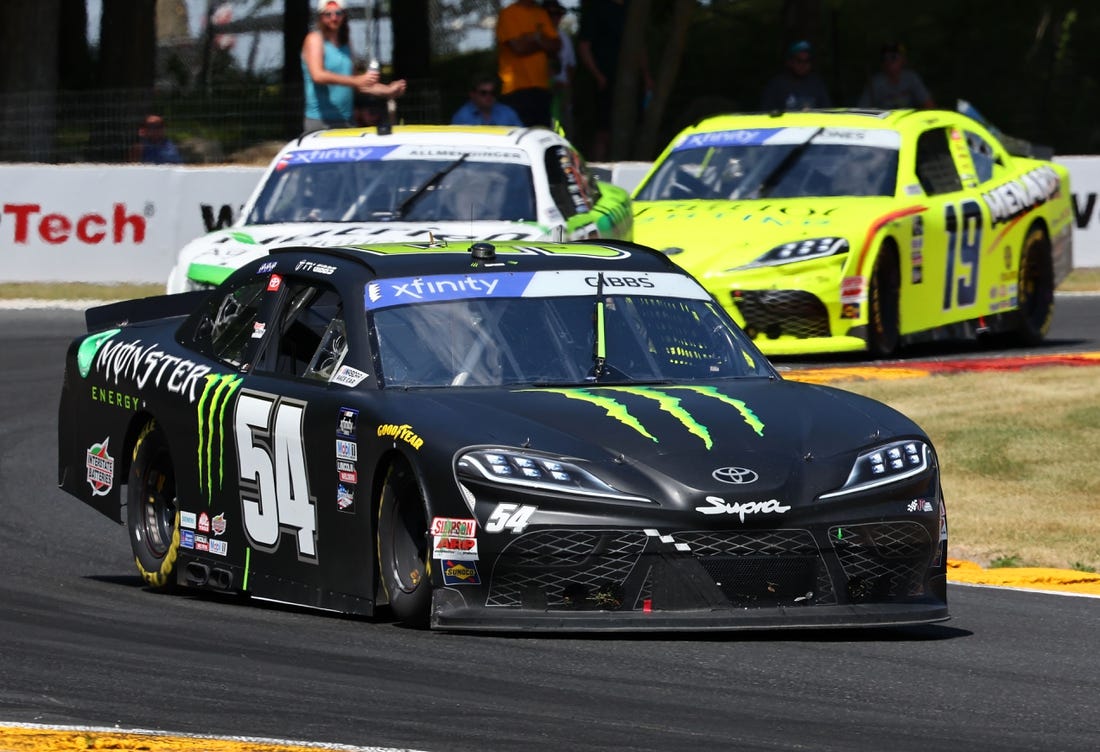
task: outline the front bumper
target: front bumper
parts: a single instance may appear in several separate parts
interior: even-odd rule
[[[545,528],[514,537],[488,565],[482,564],[480,586],[441,588],[434,593],[432,626],[450,630],[538,630],[565,629],[607,631],[717,630],[912,625],[946,620],[946,538],[941,534],[938,514],[911,518],[793,529],[681,531],[665,535],[655,530]]]

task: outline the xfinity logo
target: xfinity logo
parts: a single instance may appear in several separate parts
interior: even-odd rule
[[[775,499],[765,501],[727,502],[720,497],[708,496],[705,500],[712,506],[706,507],[696,507],[695,511],[705,515],[726,514],[734,514],[739,516],[742,523],[747,515],[756,514],[781,514],[789,511],[790,505],[782,505]]]
[[[754,483],[759,477],[757,473],[751,469],[739,467],[721,467],[712,472],[712,477],[721,482],[726,483],[740,485]]]

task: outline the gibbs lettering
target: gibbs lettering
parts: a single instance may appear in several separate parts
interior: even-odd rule
[[[197,447],[197,462],[200,493],[205,494],[209,506],[212,501],[214,490],[222,487],[224,474],[225,422],[226,409],[242,382],[242,378],[229,374],[224,375],[210,374],[205,377],[206,383],[198,402],[197,409],[198,442]]]

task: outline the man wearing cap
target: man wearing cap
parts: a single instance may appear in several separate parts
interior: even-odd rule
[[[883,109],[931,108],[935,106],[930,93],[917,73],[906,67],[905,47],[899,43],[888,43],[882,47],[880,62],[881,70],[870,79],[859,100],[859,107]]]
[[[827,108],[831,106],[831,101],[823,81],[812,68],[812,47],[808,41],[801,40],[793,43],[788,47],[784,69],[770,80],[764,89],[761,106],[764,111],[792,111]]]

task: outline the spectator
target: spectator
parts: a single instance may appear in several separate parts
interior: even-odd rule
[[[144,119],[138,130],[138,142],[131,147],[130,156],[130,161],[151,164],[180,164],[182,160],[177,148],[173,141],[167,137],[163,119],[159,115],[149,114]]]
[[[879,72],[873,75],[864,90],[859,101],[859,107],[883,109],[934,108],[935,105],[930,93],[917,73],[908,68],[904,46],[899,43],[890,43],[882,46]]]
[[[826,108],[831,107],[831,101],[824,83],[820,76],[813,70],[812,47],[808,41],[800,40],[790,45],[787,51],[784,70],[773,77],[766,85],[762,95],[762,109],[766,111],[793,111]]]
[[[400,96],[405,91],[406,82],[401,80],[388,84],[382,83],[376,68],[353,76],[353,62],[349,42],[349,30],[344,0],[319,0],[317,5],[318,19],[316,29],[308,33],[303,43],[301,57],[305,98],[304,130],[311,131],[334,127],[347,127],[353,124],[354,95],[356,91],[390,99]]]
[[[510,107],[496,100],[496,77],[491,75],[479,75],[473,79],[468,101],[454,113],[451,123],[457,125],[483,125],[522,126],[523,124],[518,114]]]
[[[551,126],[551,107],[549,55],[557,55],[561,45],[556,28],[547,12],[533,0],[516,0],[500,12],[496,29],[496,37],[498,48],[498,71],[501,82],[501,101],[515,110],[524,125]]]
[[[577,62],[572,41],[566,30],[562,28],[562,20],[566,13],[565,8],[556,0],[544,0],[543,5],[557,30],[561,45],[557,58],[556,69],[551,79],[552,99],[551,112],[553,119],[567,135],[573,132],[572,100],[572,90],[573,78]]]
[[[627,0],[582,0],[581,11],[581,24],[578,32],[576,53],[579,61],[592,76],[595,82],[594,100],[592,104],[595,117],[595,132],[589,155],[594,161],[603,161],[607,159],[610,140],[612,110],[621,44],[625,29]],[[646,92],[652,91],[653,85],[644,48],[639,70]]]

